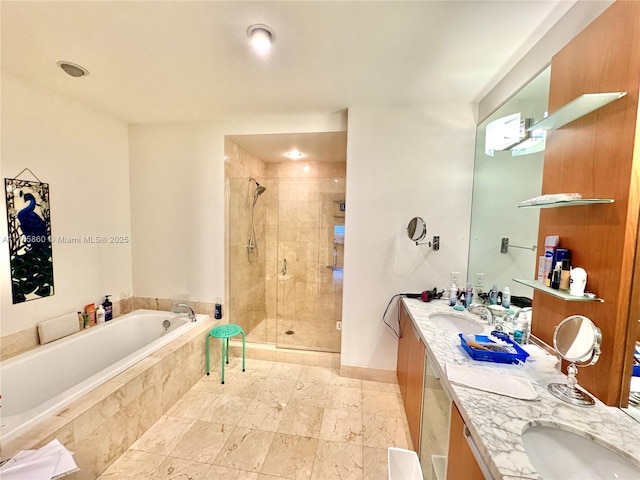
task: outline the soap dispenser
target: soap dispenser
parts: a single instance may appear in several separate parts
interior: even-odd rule
[[[105,295],[105,300],[102,304],[103,309],[104,307],[105,315],[105,321],[107,321],[111,320],[113,316],[112,303],[109,299],[110,295]]]

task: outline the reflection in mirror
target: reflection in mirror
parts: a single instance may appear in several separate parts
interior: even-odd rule
[[[600,329],[588,318],[580,315],[576,315],[565,318],[556,328],[554,335],[554,346],[558,354],[564,359],[571,362],[567,369],[567,384],[553,383],[548,385],[548,391],[558,398],[573,405],[587,407],[595,405],[595,400],[587,393],[577,388],[577,366],[589,366],[595,364],[599,358],[602,338]]]
[[[407,227],[407,234],[410,240],[417,242],[416,244],[425,238],[427,232],[426,225],[425,221],[420,217],[413,217],[410,221]]]
[[[514,245],[532,245],[537,244],[539,209],[518,209],[517,204],[526,199],[540,195],[542,183],[543,151],[514,156],[511,151],[493,151],[493,156],[485,154],[485,131],[488,124],[497,119],[512,114],[520,113],[522,118],[530,118],[537,121],[545,117],[547,109],[550,71],[549,67],[532,80],[495,112],[477,127],[473,187],[468,276],[467,281],[478,288],[485,288],[495,283],[500,290],[509,285],[512,296],[533,297],[532,288],[512,282],[513,278],[535,278],[536,253],[530,250],[518,249],[508,249],[508,253],[500,253],[501,238],[508,237]],[[484,287],[477,287],[476,273],[484,273]]]

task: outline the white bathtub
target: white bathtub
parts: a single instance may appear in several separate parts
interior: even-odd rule
[[[182,314],[150,310],[137,310],[131,313],[40,347],[0,363],[0,392],[2,396],[0,412],[0,439],[3,443],[26,431],[40,421],[54,414],[75,400],[151,354],[207,319],[207,315],[197,315],[197,322],[191,322]],[[166,331],[162,324],[167,318],[172,323]]]

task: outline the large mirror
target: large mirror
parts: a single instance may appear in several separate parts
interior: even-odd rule
[[[498,120],[519,113],[521,118],[538,121],[545,117],[548,101],[550,67],[547,67],[489,117],[477,126],[474,171],[468,276],[467,280],[476,290],[481,289],[486,293],[495,283],[500,291],[509,286],[512,296],[533,297],[532,288],[513,282],[513,278],[535,279],[536,256],[545,254],[532,249],[537,242],[539,215],[539,209],[518,208],[518,202],[540,195],[541,189],[544,150],[518,155],[509,149],[492,151],[493,156],[487,153],[486,134],[488,125],[495,126]],[[509,238],[507,252],[501,254],[502,238]]]

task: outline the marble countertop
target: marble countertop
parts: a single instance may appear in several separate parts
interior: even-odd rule
[[[538,374],[523,370],[517,366],[474,361],[461,347],[457,332],[448,331],[435,325],[428,318],[435,313],[445,313],[459,315],[481,323],[478,317],[465,311],[459,312],[452,309],[446,301],[439,300],[427,303],[414,299],[403,298],[403,301],[422,338],[446,389],[458,408],[478,447],[482,457],[495,479],[525,478],[542,479],[530,461],[522,443],[521,435],[528,427],[536,425],[555,426],[605,443],[617,449],[619,454],[636,462],[640,461],[640,425],[617,408],[608,406],[596,400],[596,405],[591,408],[573,406],[554,397],[547,390],[547,383],[566,381],[565,375],[559,373],[547,374]],[[505,373],[528,377],[538,394],[538,398],[532,401],[522,400],[482,391],[451,383],[447,379],[445,368],[446,362],[492,370],[497,374]],[[491,327],[485,325],[486,331],[490,331]]]

